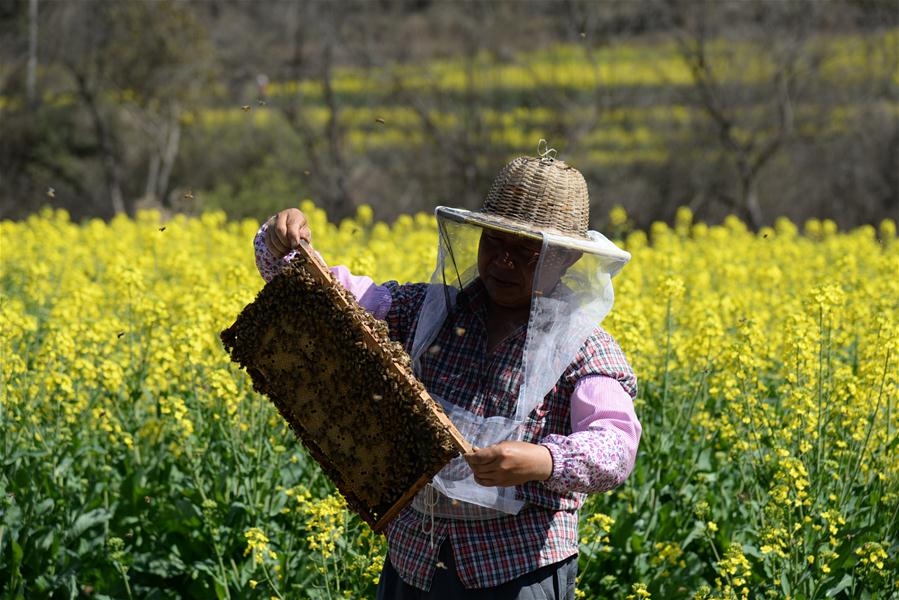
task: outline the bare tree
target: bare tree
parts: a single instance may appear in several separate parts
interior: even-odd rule
[[[468,10],[463,13],[442,10],[429,25],[450,31],[455,42],[455,61],[460,62],[463,78],[460,87],[447,89],[438,74],[420,68],[412,80],[398,73],[393,73],[393,92],[390,98],[400,105],[411,109],[417,117],[418,127],[424,146],[416,155],[415,164],[431,179],[422,185],[433,199],[474,207],[479,204],[498,167],[506,157],[508,150],[491,139],[495,128],[488,120],[489,113],[500,114],[506,100],[497,94],[484,94],[483,89],[491,87],[489,65],[501,55],[502,39],[497,30],[515,21],[513,11],[517,8],[510,4],[473,2],[467,5]]]
[[[142,191],[157,200],[164,199],[179,146],[181,106],[202,87],[209,69],[203,55],[211,55],[211,48],[206,48],[202,31],[184,8],[172,1],[153,3],[129,0],[120,2],[73,3],[49,6],[47,29],[66,32],[56,38],[50,58],[68,74],[81,108],[87,115],[95,141],[95,151],[101,166],[108,204],[113,214],[132,213],[141,188],[129,177],[126,184],[125,173],[132,174],[134,161],[146,161],[146,179]]]
[[[294,54],[288,71],[292,80],[311,79],[320,85],[322,106],[328,111],[323,129],[316,126],[310,110],[315,107],[299,90],[296,96],[278,105],[287,122],[299,137],[309,162],[308,178],[313,194],[338,216],[347,216],[356,204],[348,182],[351,168],[347,156],[344,126],[341,122],[341,106],[334,88],[335,62],[335,47],[343,35],[346,12],[332,5],[318,3],[298,4],[289,5],[288,29],[289,41]]]
[[[802,13],[814,9],[811,3],[784,3],[770,18],[783,17],[788,11],[796,23],[788,39],[769,23],[763,23],[751,29],[753,35],[743,35],[724,46],[720,37],[712,41],[712,35],[720,35],[720,29],[711,31],[710,17],[727,18],[724,13],[707,1],[686,3],[672,2],[668,4],[670,18],[675,27],[678,52],[691,75],[696,106],[712,128],[718,147],[734,170],[738,184],[735,194],[719,187],[714,198],[724,202],[757,229],[766,221],[759,190],[759,181],[764,170],[785,146],[794,132],[794,105],[808,73],[809,51]],[[741,74],[752,73],[757,77],[760,69],[770,69],[770,74],[757,81],[741,80]],[[701,195],[693,208],[700,209],[711,197]]]

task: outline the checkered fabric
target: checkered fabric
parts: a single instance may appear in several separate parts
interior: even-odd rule
[[[449,536],[460,579],[467,588],[493,587],[541,567],[561,561],[578,552],[577,514],[586,494],[554,491],[542,482],[530,482],[518,487],[519,497],[527,502],[518,515],[478,521],[435,518],[432,537],[429,517],[423,523],[423,515],[409,506],[388,526],[389,559],[402,578],[411,585],[429,591],[441,543]],[[526,332],[524,325],[504,340],[489,355],[486,346],[486,291],[478,279],[458,295],[457,305],[430,348],[421,358],[421,379],[430,392],[482,416],[512,415],[524,373],[521,364]],[[591,374],[615,378],[633,399],[636,395],[636,379],[618,344],[598,325],[552,390],[526,420],[524,441],[538,443],[548,436],[571,435],[570,400],[578,380]],[[386,282],[392,301],[386,317],[391,336],[410,352],[418,316],[428,285]]]

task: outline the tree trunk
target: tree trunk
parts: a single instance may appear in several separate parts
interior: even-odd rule
[[[332,176],[333,202],[335,217],[339,219],[350,215],[353,204],[351,197],[347,188],[345,168],[338,120],[339,116],[339,108],[333,88],[332,81],[332,60],[333,44],[329,41],[324,48],[322,71],[323,99],[329,110],[329,117],[326,128],[329,151],[333,172]]]
[[[115,215],[126,213],[126,208],[120,182],[118,162],[111,141],[111,135],[100,113],[98,104],[94,95],[88,85],[84,74],[72,65],[67,65],[75,78],[80,96],[86,105],[92,120],[98,146],[102,155],[102,166],[110,205]]]
[[[180,147],[180,108],[175,108],[172,113],[170,120],[166,128],[167,134],[165,147],[161,157],[161,169],[156,189],[156,194],[164,206],[170,206],[167,193],[169,185],[169,179],[178,155]]]
[[[154,151],[150,157],[149,161],[147,179],[144,194],[144,198],[148,198],[154,200],[158,200],[157,192],[158,186],[160,166],[160,155]]]
[[[37,104],[36,79],[37,57],[38,27],[38,0],[30,0],[29,7],[29,51],[27,64],[26,85],[26,100],[27,104],[30,108],[34,108]]]
[[[757,184],[754,178],[748,178],[743,180],[742,185],[742,201],[745,211],[747,220],[753,229],[757,230],[762,226],[764,221],[757,190]]]

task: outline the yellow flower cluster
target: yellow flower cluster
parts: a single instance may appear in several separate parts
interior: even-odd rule
[[[599,512],[595,512],[587,517],[581,529],[581,544],[586,545],[593,545],[599,552],[612,550],[608,545],[610,541],[608,534],[611,530],[614,523],[614,518]]]
[[[614,209],[611,232],[634,258],[615,280],[616,306],[604,324],[624,349],[641,383],[636,405],[645,433],[638,466],[663,453],[688,456],[698,447],[703,461],[719,465],[717,473],[687,474],[696,490],[726,480],[741,496],[727,506],[757,505],[752,522],[736,522],[705,494],[692,503],[704,540],[723,543],[724,554],[697,568],[695,545],[684,542],[691,527],[672,516],[657,536],[627,538],[628,561],[659,574],[703,573],[706,594],[723,595],[727,586],[736,597],[763,581],[801,579],[811,595],[818,578],[840,578],[847,532],[860,527],[856,514],[879,515],[864,538],[852,540],[860,571],[873,582],[894,563],[886,520],[899,500],[899,456],[895,442],[899,424],[899,246],[893,221],[842,233],[829,221],[811,221],[804,232],[785,219],[754,233],[734,217],[714,226],[694,222],[688,209],[678,211],[674,227],[656,223],[649,232],[632,231],[626,212]],[[305,461],[273,407],[253,393],[249,380],[229,363],[217,336],[264,284],[255,269],[251,243],[258,221],[229,222],[221,212],[164,221],[155,213],[75,224],[63,212],[46,210],[21,222],[0,222],[3,256],[0,266],[0,326],[3,434],[7,447],[57,453],[78,441],[135,458],[152,454],[173,462],[213,443],[228,447],[262,473],[261,455],[282,456],[285,467],[299,469]],[[337,225],[309,201],[304,203],[316,246],[330,264],[344,264],[377,280],[421,281],[429,279],[436,257],[436,225],[431,215],[405,215],[390,225],[376,221],[368,206]],[[283,480],[270,482],[281,502],[272,510],[255,496],[246,504],[290,522],[300,541],[292,552],[314,554],[333,569],[343,556],[354,557],[353,575],[370,587],[383,561],[383,542],[352,519],[339,495],[319,497],[308,489]],[[656,480],[639,476],[631,486],[602,499],[613,504],[584,515],[581,536],[583,561],[614,560],[615,527],[638,528],[669,516],[657,503]],[[608,575],[593,573],[586,562],[580,579],[593,591],[605,580],[622,596],[645,597],[657,588],[631,586],[624,570]],[[246,556],[257,562],[278,557],[262,529],[246,529]],[[290,535],[266,527],[286,556]],[[740,549],[743,543],[757,546],[755,554]],[[630,513],[644,510],[649,497],[655,512]]]
[[[626,600],[641,600],[648,599],[652,597],[651,593],[648,590],[646,585],[642,583],[634,583],[631,588],[631,593],[626,596]]]
[[[305,504],[304,508],[308,532],[306,539],[308,547],[326,560],[330,558],[335,553],[337,544],[345,532],[347,515],[346,504],[342,497],[335,495],[331,495],[322,500]]]
[[[244,552],[244,556],[252,554],[253,558],[255,564],[262,564],[266,559],[277,560],[277,553],[270,549],[270,540],[260,528],[255,527],[247,530],[244,534],[247,542],[247,546]]]
[[[855,550],[862,565],[871,566],[879,570],[884,569],[884,561],[888,556],[886,552],[880,544],[876,542],[870,542]]]
[[[749,595],[749,590],[746,586],[751,575],[751,566],[744,554],[740,544],[733,543],[728,548],[724,556],[717,564],[720,574],[725,578],[716,580],[717,587],[722,593],[724,597],[738,596],[746,599]]]
[[[651,559],[651,563],[656,566],[662,565],[675,566],[686,566],[682,559],[683,551],[679,544],[672,542],[658,542],[654,544],[654,553]]]

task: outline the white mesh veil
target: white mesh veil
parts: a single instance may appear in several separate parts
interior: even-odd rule
[[[462,408],[465,399],[432,394],[459,430],[474,447],[482,448],[507,440],[522,440],[529,416],[553,388],[587,338],[611,309],[614,300],[611,278],[631,257],[599,233],[589,230],[587,240],[543,232],[472,218],[476,214],[438,206],[437,215],[439,238],[438,260],[421,311],[412,346],[413,366],[421,378],[421,360],[443,328],[450,326],[459,293],[478,279],[478,246],[484,226],[506,233],[522,235],[541,241],[541,249],[535,272],[521,368],[523,375],[516,402],[497,414],[481,415]],[[425,514],[461,519],[488,519],[518,513],[524,502],[516,497],[516,487],[485,487],[475,482],[472,471],[462,457],[457,457],[440,472],[414,500],[413,507]],[[566,270],[561,266],[575,261]],[[447,373],[449,378],[463,374]]]

